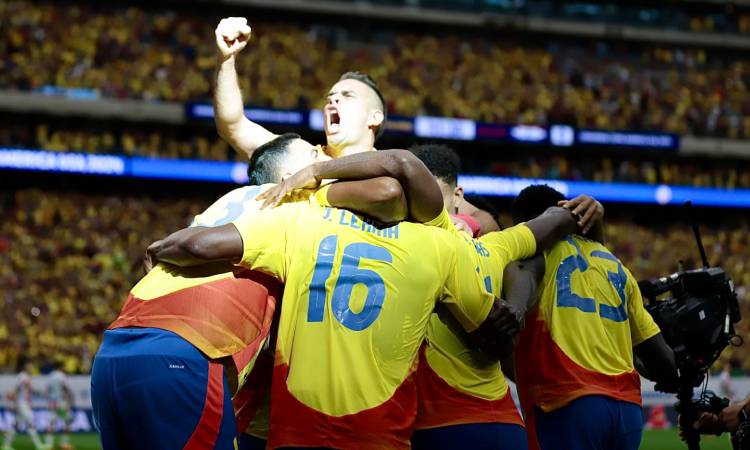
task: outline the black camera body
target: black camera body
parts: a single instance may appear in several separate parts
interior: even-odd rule
[[[649,300],[646,308],[660,328],[665,339],[675,353],[675,359],[681,375],[682,382],[697,386],[702,382],[704,376],[723,350],[736,338],[734,325],[741,319],[739,304],[732,282],[722,268],[712,267],[679,272],[656,280],[639,282],[643,296]],[[666,293],[671,293],[671,298],[660,300],[656,298]]]
[[[690,450],[700,449],[700,436],[692,427],[693,422],[704,412],[718,413],[729,404],[728,400],[717,397],[713,392],[704,390],[697,399],[693,399],[693,388],[701,384],[712,365],[727,346],[739,343],[734,326],[740,319],[739,303],[732,282],[723,269],[717,267],[705,268],[679,272],[656,280],[642,281],[638,284],[643,296],[650,301],[645,307],[660,328],[667,343],[674,352],[676,365],[679,370],[678,402],[676,407],[681,416],[682,434]],[[672,296],[658,301],[658,297],[668,293]]]

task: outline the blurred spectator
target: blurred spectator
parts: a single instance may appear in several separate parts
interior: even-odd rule
[[[470,118],[486,122],[538,124],[565,123],[591,128],[654,130],[709,136],[750,139],[750,64],[745,56],[728,56],[708,50],[598,42],[593,40],[559,41],[542,37],[502,39],[445,33],[432,35],[383,29],[371,36],[361,29],[253,21],[253,40],[238,60],[241,85],[247,104],[279,108],[321,107],[326,90],[343,72],[353,69],[369,72],[382,86],[391,112],[410,116],[424,114]],[[133,7],[122,9],[104,6],[10,1],[0,3],[0,18],[4,31],[0,39],[3,69],[0,73],[0,88],[39,90],[54,87],[90,89],[105,97],[186,102],[210,100],[215,58],[213,30],[220,17],[183,11],[149,11]]]

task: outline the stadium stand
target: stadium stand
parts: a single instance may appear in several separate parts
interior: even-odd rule
[[[249,104],[279,108],[319,107],[330,82],[352,67],[371,73],[388,95],[390,112],[410,116],[421,114],[470,118],[486,122],[537,124],[564,123],[593,128],[655,130],[702,136],[741,138],[750,137],[750,96],[747,91],[749,73],[747,58],[732,52],[658,45],[631,45],[620,42],[568,40],[537,36],[531,38],[503,37],[492,42],[476,36],[449,31],[438,35],[385,27],[372,32],[321,23],[307,25],[253,20],[254,42],[238,61],[242,87]],[[185,102],[210,100],[212,74],[215,66],[213,29],[219,17],[171,11],[156,12],[135,7],[124,9],[51,3],[6,2],[0,5],[0,21],[8,26],[0,39],[4,69],[0,74],[0,88],[46,92],[69,88],[87,89],[92,96]]]

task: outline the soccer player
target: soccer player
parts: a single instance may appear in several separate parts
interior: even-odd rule
[[[178,269],[160,263],[134,286],[118,318],[105,333],[104,341],[95,359],[92,374],[92,400],[95,420],[104,449],[141,447],[166,449],[173,448],[231,448],[236,434],[234,415],[229,397],[235,386],[243,384],[269,332],[276,299],[280,297],[280,287],[277,281],[259,272],[242,271],[228,264],[217,264],[191,269]],[[256,151],[251,179],[260,182],[283,176],[301,160],[311,164],[317,158],[328,159],[295,135],[278,137]],[[378,179],[349,183],[336,183],[326,189],[327,201],[344,205],[359,204],[367,214],[368,205],[386,202],[382,195],[392,195],[392,185]],[[216,226],[234,220],[241,214],[252,214],[260,203],[252,201],[259,190],[249,187],[233,191],[195,219],[196,224]],[[370,213],[378,217],[377,208]],[[358,203],[351,199],[360,195]]]
[[[74,448],[70,442],[71,425],[73,418],[72,410],[73,404],[73,396],[65,375],[59,367],[49,374],[49,380],[47,386],[47,397],[49,404],[49,409],[52,413],[54,418],[49,423],[46,438],[46,443],[49,448],[54,448],[54,433],[56,424],[61,422],[63,426],[62,435],[60,438],[60,450],[71,450]]]
[[[475,448],[492,449],[524,449],[527,439],[523,422],[510,395],[510,391],[496,356],[485,354],[471,344],[463,332],[444,317],[436,313],[431,317],[417,372],[418,399],[419,407],[415,432],[412,442],[414,449],[453,449],[470,439]],[[487,283],[494,293],[514,288],[518,273],[513,267],[503,272],[512,261],[531,256],[519,242],[516,228],[485,234],[475,243],[490,264],[486,272],[489,276]],[[456,183],[461,162],[455,151],[445,145],[428,144],[411,147],[411,151],[425,163],[438,182],[447,208],[454,211],[463,200],[463,189]],[[516,313],[522,316],[529,304],[521,302]],[[553,244],[555,239],[537,246],[539,250]],[[589,206],[594,212],[600,205],[593,201]],[[594,214],[587,219],[597,221],[599,216]],[[526,265],[539,263],[539,261],[527,261]]]
[[[346,72],[330,90],[327,97],[328,101],[324,111],[324,128],[327,140],[325,150],[330,156],[335,157],[373,150],[375,142],[383,133],[387,113],[384,99],[376,83],[368,75],[357,72]],[[233,17],[222,19],[215,30],[216,44],[219,51],[219,65],[217,71],[214,98],[216,127],[220,136],[239,152],[251,157],[256,148],[273,139],[276,135],[263,127],[249,120],[244,114],[243,103],[235,68],[235,57],[245,46],[251,37],[251,30],[245,18]]]
[[[427,321],[436,301],[447,295],[449,308],[465,329],[481,335],[510,336],[508,332],[494,333],[496,320],[505,324],[509,318],[517,326],[517,319],[503,302],[493,302],[478,260],[479,248],[449,232],[406,222],[384,228],[374,226],[346,211],[333,208],[318,208],[305,204],[287,204],[255,216],[242,217],[233,224],[217,228],[180,230],[151,249],[157,259],[178,265],[192,265],[218,260],[231,260],[272,273],[286,283],[280,323],[272,399],[270,447],[408,448],[413,415],[416,411],[412,370]],[[516,227],[528,255],[535,253],[536,240],[561,235],[576,228],[571,215],[563,210],[549,212],[543,220]],[[433,180],[431,189],[405,196],[423,201],[409,204],[409,217],[432,224],[448,221],[439,190]],[[360,162],[368,158],[396,156],[399,152],[351,155],[345,162]],[[319,165],[341,164],[344,160],[333,160]],[[487,327],[484,319],[492,317]]]
[[[626,267],[601,243],[576,234],[567,236],[545,252],[546,268],[541,285],[541,297],[537,306],[529,313],[515,352],[518,391],[529,431],[530,448],[583,450],[606,449],[638,449],[643,425],[639,376],[634,367],[633,358],[634,349],[652,377],[666,386],[674,386],[677,376],[673,354],[650,315],[646,312],[637,283]],[[515,200],[512,207],[513,221],[519,223],[532,219],[548,207],[565,201],[563,195],[546,185],[538,185],[525,188]]]
[[[384,133],[387,116],[387,109],[383,94],[373,79],[367,75],[359,72],[347,72],[332,86],[327,95],[327,103],[324,109],[324,127],[327,143],[322,149],[330,156],[336,157],[374,150],[377,139]],[[251,36],[251,30],[245,18],[231,17],[221,20],[215,31],[216,44],[219,51],[219,64],[217,70],[214,97],[215,121],[219,135],[240,153],[250,158],[256,148],[277,136],[262,126],[251,121],[244,115],[244,109],[235,66],[236,57],[245,47]],[[472,216],[479,224],[484,232],[500,230],[490,215],[476,208],[467,201],[460,203],[460,213]]]
[[[38,434],[33,421],[32,398],[33,392],[31,384],[31,378],[26,370],[22,370],[18,375],[18,381],[15,391],[9,396],[9,400],[14,403],[15,411],[15,423],[13,427],[9,427],[4,437],[2,450],[13,450],[12,444],[17,431],[25,427],[35,448],[39,450],[51,448],[43,444]]]

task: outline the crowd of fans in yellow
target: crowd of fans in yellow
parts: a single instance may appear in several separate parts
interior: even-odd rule
[[[341,73],[354,69],[370,73],[382,87],[391,113],[409,116],[428,115],[469,118],[485,122],[537,124],[566,123],[590,128],[651,130],[733,138],[750,138],[750,62],[744,54],[729,55],[706,49],[681,49],[668,46],[564,41],[536,36],[532,39],[474,36],[445,30],[435,34],[385,29],[364,38],[361,30],[322,24],[305,25],[282,22],[250,20],[254,43],[237,61],[246,104],[278,108],[320,108],[328,87]],[[184,102],[210,100],[215,59],[214,28],[219,18],[183,11],[150,11],[134,7],[81,7],[65,4],[10,1],[0,4],[2,70],[0,74],[0,89],[39,90],[46,86],[93,89],[102,97]]]

